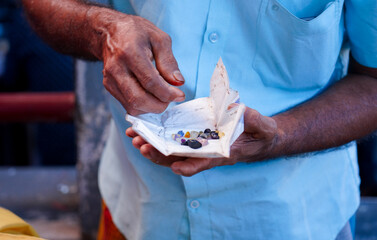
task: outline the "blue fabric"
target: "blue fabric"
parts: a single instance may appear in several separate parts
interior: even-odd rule
[[[366,66],[370,67],[377,68],[377,24],[377,1],[373,0],[346,0],[346,24],[351,44],[352,54],[358,62]]]
[[[350,227],[352,234],[353,238],[355,238],[355,234],[356,220],[356,212],[350,219],[349,221]]]
[[[354,238],[351,227],[351,225],[350,221],[346,223],[346,224],[341,231],[340,231],[335,240],[353,240]]]
[[[124,119],[125,111],[116,100],[110,96],[109,100],[115,123],[101,163],[100,178],[101,191],[116,224],[129,239],[334,239],[357,209],[359,202],[359,180],[355,143],[334,149],[255,163],[241,163],[231,166],[217,167],[189,177],[176,176],[169,168],[159,166],[142,157],[123,133],[129,125]],[[252,2],[245,0],[232,1],[226,0],[177,1],[137,0],[129,2],[129,11],[148,19],[172,37],[173,51],[186,82],[182,89],[186,94],[188,100],[209,95],[209,81],[217,61],[221,56],[228,71],[231,87],[239,92],[242,102],[264,114],[271,116],[306,101],[345,75],[348,62],[347,33],[345,22],[351,22],[355,16],[349,12],[345,13],[345,4],[352,3],[352,9],[358,9],[362,1],[296,0],[257,0]],[[368,53],[376,50],[376,42],[363,38],[373,36],[377,22],[368,22],[371,27],[365,27],[362,35],[355,34],[351,35],[351,51],[355,51],[364,64],[373,65],[377,56]],[[359,50],[358,42],[368,42],[368,49]],[[377,5],[374,1],[366,1],[371,9]],[[367,14],[376,16],[377,11]]]

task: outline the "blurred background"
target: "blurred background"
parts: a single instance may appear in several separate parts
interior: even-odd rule
[[[97,183],[97,173],[98,163],[107,133],[107,126],[110,116],[104,101],[104,93],[101,76],[101,63],[94,63],[77,60],[57,53],[44,43],[31,29],[24,16],[20,2],[15,0],[0,0],[0,206],[9,209],[30,223],[42,237],[49,239],[63,240],[95,239],[101,206]],[[369,136],[358,144],[361,183],[362,203],[357,214],[356,239],[377,239],[377,139]]]

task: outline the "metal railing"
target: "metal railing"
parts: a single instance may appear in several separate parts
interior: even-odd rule
[[[72,121],[75,113],[75,96],[74,92],[44,92],[40,93],[0,93],[0,122],[68,122]]]

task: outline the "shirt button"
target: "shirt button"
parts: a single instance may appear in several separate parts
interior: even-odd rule
[[[198,208],[200,205],[199,201],[195,200],[194,200],[190,202],[190,207],[194,209]]]
[[[272,10],[277,11],[279,10],[279,6],[275,4],[272,5]]]
[[[218,41],[219,37],[219,35],[215,32],[211,32],[213,33],[209,34],[208,38],[211,43],[216,43]]]

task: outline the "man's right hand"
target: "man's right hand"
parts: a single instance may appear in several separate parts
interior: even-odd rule
[[[182,91],[175,87],[184,84],[184,79],[179,70],[178,65],[172,53],[170,37],[147,20],[137,16],[127,15],[111,9],[90,4],[80,0],[23,0],[24,9],[28,16],[30,23],[40,36],[53,47],[63,53],[78,57],[95,60],[104,60],[103,81],[105,87],[123,106],[129,114],[134,115],[150,112],[158,113],[164,111],[171,101],[184,101],[185,95]]]
[[[185,100],[185,94],[180,90],[173,86],[179,86],[184,84],[184,79],[179,70],[178,65],[173,55],[171,47],[171,39],[166,33],[159,29],[146,19],[140,17],[124,14],[111,10],[105,10],[98,14],[94,21],[93,25],[100,34],[101,38],[101,56],[96,56],[104,61],[103,77],[103,83],[105,87],[123,106],[129,114],[136,115],[149,112],[158,113],[163,112],[171,101],[179,102]],[[91,13],[87,12],[90,18]]]

